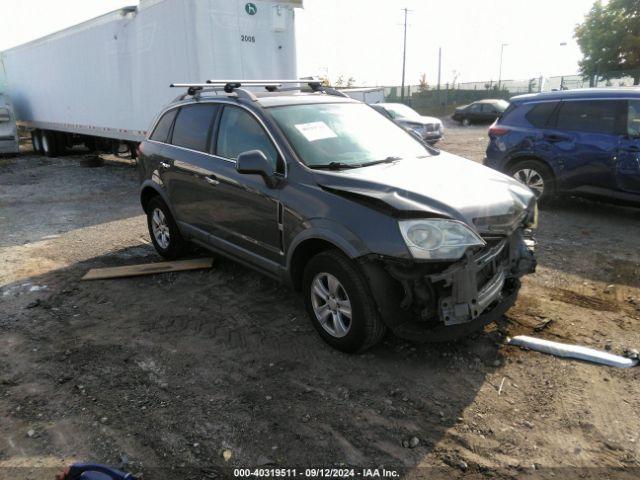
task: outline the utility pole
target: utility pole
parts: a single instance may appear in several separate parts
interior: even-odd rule
[[[404,90],[405,82],[405,78],[406,56],[406,48],[407,26],[407,20],[408,10],[406,7],[403,9],[404,13],[404,28],[403,51],[402,75],[401,94],[401,102],[404,102],[404,98],[405,94]]]
[[[500,61],[499,70],[498,87],[498,91],[500,91],[501,85],[502,65],[503,61],[503,57],[504,47],[509,45],[507,43],[503,43],[501,44]]]
[[[437,86],[437,90],[440,91],[441,79],[441,69],[442,51],[442,47],[439,47],[438,60],[438,69]]]

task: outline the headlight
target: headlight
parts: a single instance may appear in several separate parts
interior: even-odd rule
[[[462,257],[467,248],[471,246],[482,246],[486,244],[484,240],[462,222],[444,219],[420,219],[416,220],[407,220],[399,222],[400,231],[413,257],[419,259],[442,260],[456,260]]]

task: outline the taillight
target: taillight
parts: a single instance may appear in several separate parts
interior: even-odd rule
[[[489,136],[493,136],[495,137],[502,136],[506,134],[510,131],[509,129],[502,126],[497,125],[493,124],[489,129],[489,133],[488,131]]]

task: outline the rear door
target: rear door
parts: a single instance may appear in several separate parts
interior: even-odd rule
[[[619,137],[624,122],[625,102],[620,100],[563,100],[555,114],[554,125],[544,131],[544,141],[550,145],[552,156],[556,157],[561,177],[561,188],[570,189],[585,186],[610,189],[615,188],[615,163],[618,150]]]
[[[198,230],[194,234],[198,237],[198,231],[203,232],[206,228],[206,218],[203,213],[207,206],[212,186],[217,183],[215,169],[216,163],[210,153],[210,149],[213,127],[220,108],[216,103],[199,103],[182,106],[176,115],[169,144],[163,148],[161,165],[163,168],[162,179],[166,187],[176,220]],[[204,240],[206,235],[200,235]]]
[[[616,169],[616,180],[618,188],[625,192],[640,194],[640,100],[629,100],[628,105],[626,131],[620,138],[620,145]]]
[[[481,117],[483,121],[493,121],[500,115],[496,108],[493,104],[485,103],[487,104],[482,104]]]

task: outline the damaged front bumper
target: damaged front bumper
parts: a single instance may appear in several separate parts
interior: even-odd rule
[[[366,262],[364,266],[376,297],[382,319],[398,336],[425,341],[442,341],[465,335],[497,319],[515,303],[520,285],[519,277],[535,271],[536,263],[534,255],[535,242],[529,232],[518,229],[507,237],[488,239],[488,245],[478,252],[467,252],[464,258],[452,264],[416,263],[405,264],[391,260],[379,260],[375,262]]]

